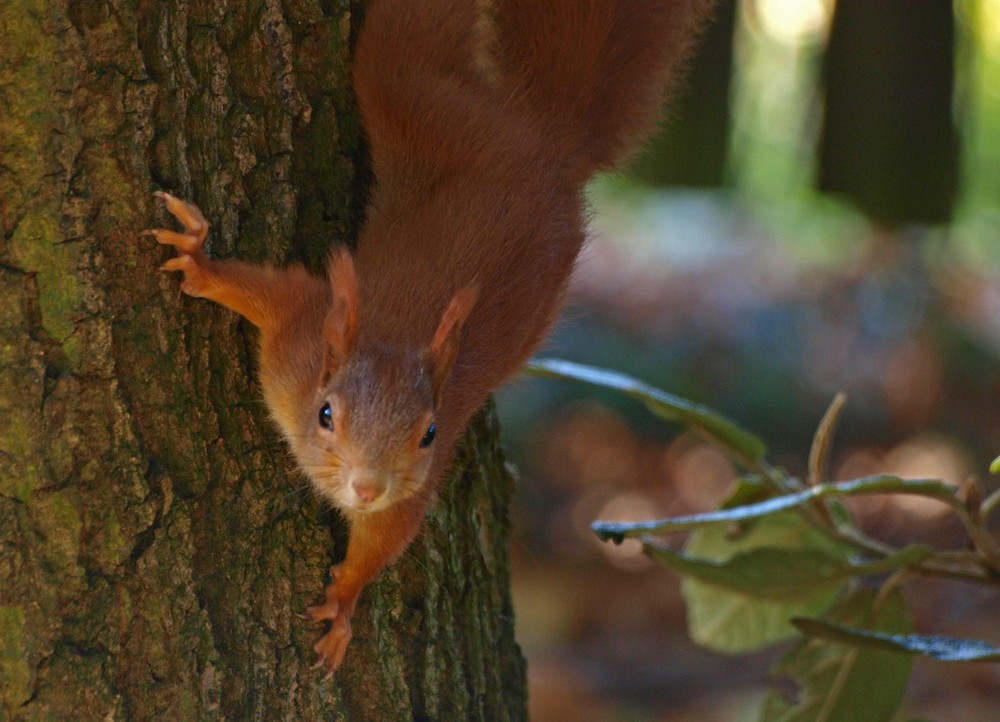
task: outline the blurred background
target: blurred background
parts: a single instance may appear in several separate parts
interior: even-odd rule
[[[1000,452],[1000,0],[723,0],[663,133],[626,173],[601,179],[591,188],[593,238],[576,274],[566,312],[544,354],[622,371],[723,412],[768,441],[771,461],[803,474],[813,430],[837,390],[849,394],[831,470],[837,480],[884,472],[959,481],[978,474],[991,491],[988,462]],[[623,398],[565,382],[520,379],[498,394],[507,450],[519,476],[513,553],[519,639],[529,660],[533,720],[754,721],[771,665],[784,649],[733,658],[700,650],[687,639],[678,578],[626,547],[602,546],[588,529],[594,519],[637,520],[709,510],[725,496],[737,473],[724,455]],[[906,699],[906,717],[940,721],[1000,719],[1000,665],[949,665],[918,660]],[[906,587],[918,631],[976,637],[1000,644],[1000,591],[920,580]],[[962,532],[939,503],[871,498],[855,509],[871,533],[890,541],[919,538],[947,546],[962,544]]]

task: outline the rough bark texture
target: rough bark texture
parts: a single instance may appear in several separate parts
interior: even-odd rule
[[[169,254],[137,231],[169,222],[149,193],[160,187],[197,202],[212,222],[211,253],[280,263],[295,257],[317,267],[332,239],[351,237],[358,223],[359,131],[348,87],[348,47],[358,8],[331,0],[172,0],[4,0],[0,5],[0,281],[0,719],[263,719],[524,719],[524,665],[513,638],[507,574],[505,506],[512,487],[497,446],[492,413],[479,416],[462,447],[455,475],[417,544],[363,596],[347,665],[332,682],[309,669],[316,632],[295,615],[320,599],[327,567],[342,552],[345,538],[336,518],[311,496],[272,428],[254,384],[253,330],[219,307],[180,296],[177,280],[154,270]]]

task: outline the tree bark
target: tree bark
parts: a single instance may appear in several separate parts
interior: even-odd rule
[[[349,40],[358,23],[358,6],[332,0],[188,0],[4,0],[0,10],[0,191],[0,719],[193,719],[514,720],[526,718],[524,664],[513,637],[507,568],[507,502],[513,486],[498,448],[496,420],[489,409],[477,418],[460,449],[454,472],[417,543],[363,595],[346,664],[332,681],[310,669],[317,632],[296,615],[321,598],[327,568],[343,551],[347,536],[338,518],[318,501],[290,462],[255,388],[254,331],[223,308],[181,296],[176,278],[155,271],[169,253],[138,232],[170,222],[149,193],[159,187],[198,203],[212,224],[211,253],[277,263],[297,258],[318,269],[332,240],[354,237],[359,221],[364,173],[358,123],[349,89]]]

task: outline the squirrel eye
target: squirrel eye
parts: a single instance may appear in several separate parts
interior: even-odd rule
[[[422,439],[419,444],[420,448],[427,448],[434,440],[436,433],[436,425],[433,423],[431,423]]]
[[[319,412],[319,424],[324,428],[332,431],[333,427],[332,410],[329,402],[324,403]]]

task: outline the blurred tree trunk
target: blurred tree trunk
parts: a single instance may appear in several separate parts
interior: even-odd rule
[[[645,152],[629,167],[628,172],[639,181],[656,186],[721,187],[724,183],[728,155],[731,118],[730,107],[730,91],[733,61],[733,49],[737,4],[736,0],[723,0],[715,5],[711,23],[706,26],[676,96],[670,99],[670,108],[661,130],[651,141]]]
[[[511,490],[491,413],[479,416],[460,450],[454,476],[419,542],[363,596],[347,664],[332,682],[310,669],[317,632],[295,615],[320,599],[327,567],[344,548],[341,524],[313,498],[278,440],[254,386],[253,330],[220,307],[180,296],[177,279],[155,272],[167,253],[137,232],[168,221],[149,194],[160,187],[196,201],[214,224],[210,242],[214,255],[282,262],[293,254],[316,268],[332,238],[351,238],[359,222],[359,127],[348,88],[348,43],[359,9],[346,2],[299,0],[226,3],[215,0],[5,0],[0,6],[0,218],[0,720],[392,719],[524,719],[524,664],[513,638],[507,571],[505,507]]]
[[[913,223],[936,224],[949,222],[957,187],[958,169],[958,143],[953,111],[955,55],[955,23],[952,3],[945,0],[837,0],[829,44],[825,57],[825,114],[820,146],[820,188],[825,191],[841,194],[872,218],[888,226]]]

